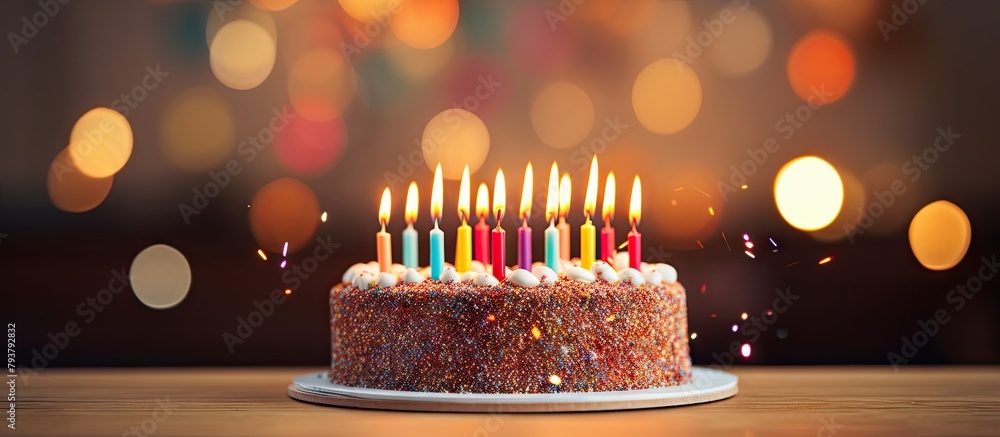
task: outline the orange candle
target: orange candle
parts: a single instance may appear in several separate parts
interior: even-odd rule
[[[377,258],[381,272],[389,272],[392,263],[391,242],[391,236],[386,230],[390,215],[391,199],[390,191],[387,186],[383,193],[380,204],[379,213],[379,218],[381,226],[381,231],[377,233],[376,237],[377,247]]]

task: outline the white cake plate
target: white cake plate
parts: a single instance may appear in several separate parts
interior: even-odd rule
[[[623,410],[687,405],[716,401],[734,396],[738,391],[738,377],[720,370],[694,366],[692,370],[692,381],[684,385],[651,389],[624,391],[577,393],[512,394],[472,394],[411,392],[349,387],[332,383],[325,372],[296,377],[288,387],[288,394],[291,398],[312,403],[335,406],[387,410],[449,412],[557,412]]]

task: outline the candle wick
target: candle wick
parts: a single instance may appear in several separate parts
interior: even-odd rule
[[[495,229],[500,230],[501,228],[501,224],[503,217],[503,210],[501,209],[497,209],[496,218],[497,216],[497,225]]]
[[[632,232],[637,232],[636,228],[637,224],[637,221],[634,219],[631,220]]]
[[[525,214],[523,215],[522,216],[522,227],[527,227],[528,217],[530,217],[526,214]]]
[[[386,228],[386,221],[380,219],[381,228],[381,232],[384,233]]]

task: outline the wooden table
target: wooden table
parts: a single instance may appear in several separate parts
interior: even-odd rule
[[[474,414],[406,413],[325,407],[293,401],[285,394],[292,377],[320,370],[311,368],[107,369],[48,369],[17,386],[17,430],[4,429],[0,435],[42,436],[125,435],[228,435],[251,436],[276,435],[508,436],[533,435],[729,435],[742,436],[787,435],[810,436],[887,435],[1000,435],[1000,367],[905,367],[895,374],[889,367],[738,367],[731,370],[740,377],[740,392],[735,398],[703,405],[674,408],[600,413],[532,414]]]

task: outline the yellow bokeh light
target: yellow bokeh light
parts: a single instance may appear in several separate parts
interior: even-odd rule
[[[844,186],[840,177],[835,168],[823,159],[813,156],[807,156],[794,159],[783,166],[778,172],[774,187],[775,202],[781,215],[791,226],[804,231],[813,231],[824,228],[834,221],[841,209],[844,199]]]
[[[302,55],[292,66],[288,75],[288,92],[292,105],[298,114],[311,121],[328,121],[340,116],[350,103],[354,96],[356,88],[356,76],[353,68],[340,52],[325,48],[317,48]]]
[[[210,48],[213,41],[219,30],[226,24],[238,20],[248,20],[254,22],[267,32],[273,41],[277,42],[277,27],[270,13],[259,9],[246,2],[230,8],[228,4],[222,4],[219,9],[213,8],[208,17],[206,24],[206,45]]]
[[[913,217],[909,229],[909,239],[911,248],[915,256],[922,266],[932,270],[947,270],[958,264],[965,256],[969,247],[971,239],[971,223],[963,210],[951,202],[939,200],[925,206]]]
[[[453,33],[457,25],[459,17],[459,4],[457,0],[397,0],[401,2],[397,12],[391,17],[390,26],[394,35],[403,43],[418,49],[431,49],[445,42]]]
[[[437,163],[441,164],[444,178],[450,180],[460,180],[465,165],[468,165],[470,172],[475,173],[485,160],[490,148],[490,136],[487,128],[480,118],[473,113],[460,108],[454,108],[440,112],[429,121],[423,132],[421,148],[428,167],[433,170]]]
[[[60,152],[50,165],[47,177],[47,187],[50,198],[54,206],[61,210],[68,212],[83,212],[91,210],[101,204],[108,195],[111,189],[113,181],[113,176],[102,178],[92,178],[80,172],[72,162],[68,148]]]
[[[751,7],[745,10],[737,10],[733,21],[726,25],[725,31],[719,36],[707,50],[708,58],[720,72],[728,76],[737,77],[744,76],[754,71],[762,65],[770,53],[773,45],[773,37],[770,25],[764,16]]]
[[[246,90],[257,87],[269,76],[275,63],[276,51],[275,41],[265,28],[250,20],[238,19],[225,24],[218,30],[210,44],[210,65],[213,73],[220,82],[233,89]]]
[[[561,81],[547,86],[536,98],[531,109],[531,119],[533,128],[541,141],[550,146],[557,148],[567,148],[575,146],[586,139],[592,128],[595,117],[594,105],[585,91],[572,83]]]
[[[229,105],[220,93],[208,87],[199,87],[184,92],[171,102],[165,110],[160,131],[160,136],[167,160],[180,168],[188,170],[205,170],[215,168],[229,156],[234,147],[235,125]]]
[[[123,167],[130,157],[133,146],[133,135],[129,122],[118,112],[108,108],[99,107],[91,110],[81,116],[72,128],[70,138],[69,153],[74,165],[79,171],[92,178],[102,178],[110,176],[118,172]]]
[[[399,6],[399,0],[339,0],[339,4],[348,15],[358,21],[367,22],[380,18],[386,18],[398,11]]]
[[[678,132],[688,126],[698,114],[702,103],[702,91],[700,81],[694,71],[682,61],[673,59],[660,59],[650,64],[641,71],[635,81],[632,92],[632,104],[637,117],[642,125],[649,131],[659,134],[670,134]]]

